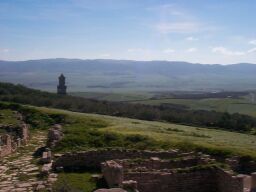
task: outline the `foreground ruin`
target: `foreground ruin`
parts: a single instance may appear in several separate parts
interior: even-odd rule
[[[65,154],[56,160],[53,164],[53,168],[56,170],[60,169],[75,170],[80,170],[90,168],[101,168],[102,174],[110,189],[102,189],[96,191],[99,192],[123,191],[156,192],[228,192],[255,192],[256,188],[256,172],[249,175],[236,174],[231,170],[225,170],[219,167],[214,159],[209,156],[198,153],[181,153],[177,150],[160,152],[128,150],[101,150],[97,151],[93,151],[73,153],[69,153]]]
[[[0,125],[0,129],[2,133],[1,135],[0,133],[0,158],[7,156],[14,152],[20,147],[27,144],[29,140],[29,125],[23,122],[22,119],[23,119],[21,114],[17,114],[18,118],[20,121],[21,122],[17,125]]]
[[[169,160],[161,160],[156,157],[152,157],[152,158],[136,162],[129,160],[113,160],[102,163],[102,173],[107,182],[110,187],[122,187],[126,189],[137,190],[141,192],[151,192],[155,191],[162,192],[168,191],[173,192],[236,192],[250,191],[250,179],[256,179],[256,174],[251,176],[241,175],[236,176],[230,173],[210,164],[203,159],[193,158],[183,159],[175,161]]]

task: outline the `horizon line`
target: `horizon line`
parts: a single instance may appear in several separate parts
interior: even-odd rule
[[[173,62],[182,63],[192,64],[205,65],[235,65],[244,64],[255,65],[256,63],[245,62],[233,63],[226,64],[222,63],[207,63],[193,62],[185,61],[179,60],[181,61],[169,60],[138,60],[126,59],[122,59],[102,58],[87,59],[83,58],[69,58],[58,57],[54,58],[44,58],[34,59],[16,60],[4,60],[0,59],[0,62],[22,62],[31,61],[48,60],[56,60],[60,59],[67,60],[76,60],[87,61],[91,60],[92,61],[101,60],[118,61],[124,61],[141,62],[170,62],[175,63]]]

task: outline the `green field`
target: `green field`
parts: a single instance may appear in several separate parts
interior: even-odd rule
[[[92,99],[111,101],[120,101],[130,103],[137,103],[149,105],[153,105],[157,106],[167,104],[178,105],[189,108],[187,109],[200,110],[210,110],[208,111],[214,110],[219,112],[238,113],[252,116],[256,117],[256,102],[252,102],[249,95],[237,99],[229,98],[216,98],[194,99],[183,99],[171,98],[169,97],[165,98],[164,93],[132,92],[123,93],[119,93],[111,92],[113,93],[93,92],[72,92],[71,95]]]
[[[15,125],[19,123],[18,122],[16,115],[15,115],[14,111],[10,110],[6,109],[8,110],[0,110],[0,125],[3,124],[11,124]]]
[[[238,99],[233,99],[227,98],[219,99],[211,98],[209,99],[165,99],[147,100],[135,102],[133,103],[138,103],[151,105],[172,104],[181,105],[191,108],[189,109],[200,110],[213,110],[222,112],[235,113],[245,114],[247,115],[256,116],[256,103],[253,103],[244,98]]]
[[[170,147],[185,148],[192,151],[193,149],[211,152],[229,152],[233,154],[256,156],[255,147],[256,149],[256,136],[219,130],[203,128],[157,122],[146,121],[100,115],[79,113],[53,109],[45,108],[37,108],[44,112],[51,113],[59,113],[67,115],[68,124],[64,126],[65,135],[64,142],[59,150],[85,150],[91,147],[95,148],[99,147],[120,146],[124,145],[123,140],[117,139],[109,133],[112,133],[127,137],[136,135],[145,136],[145,140],[138,138],[139,142],[145,142],[148,148],[159,146],[161,148],[164,146]],[[88,130],[97,130],[97,134],[93,132],[93,140],[90,140],[90,132],[88,136]],[[104,133],[104,137],[98,133]],[[111,141],[113,143],[103,143]],[[129,147],[129,142],[126,147]],[[138,147],[136,144],[134,147]]]
[[[124,92],[120,93],[116,92],[112,92],[108,93],[104,92],[70,92],[72,93],[68,93],[73,96],[77,96],[90,99],[105,100],[107,101],[124,102],[122,101],[127,102],[133,101],[150,99],[154,94],[153,93],[141,92],[136,92],[138,93],[132,92]]]

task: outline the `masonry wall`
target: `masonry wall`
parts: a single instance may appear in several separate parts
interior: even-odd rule
[[[100,168],[100,163],[108,160],[119,159],[128,159],[143,158],[158,157],[162,159],[167,159],[177,157],[187,156],[189,154],[185,153],[180,153],[176,151],[170,151],[158,152],[148,151],[126,150],[120,150],[116,149],[118,150],[103,150],[91,151],[83,152],[71,153],[67,153],[58,158],[53,164],[53,167],[76,168]]]
[[[244,191],[245,183],[244,177],[234,176],[231,173],[223,171],[224,170],[218,169],[216,173],[217,177],[217,181],[219,192],[242,192]]]
[[[21,131],[19,136],[21,139],[23,143],[23,144],[27,144],[27,143],[29,139],[29,125],[24,123],[22,125],[21,123],[20,131]]]
[[[182,159],[174,160],[163,160],[156,158],[154,158],[146,159],[142,161],[124,160],[114,160],[121,165],[122,165],[125,170],[130,169],[134,169],[138,167],[143,167],[149,169],[153,169],[157,170],[166,169],[183,168],[195,166],[199,164],[206,164],[198,157],[191,157]]]
[[[182,173],[176,171],[172,169],[153,169],[158,168],[165,164],[165,161],[162,161],[157,158],[152,158],[149,160],[139,161],[139,162],[128,160],[113,160],[102,163],[102,170],[104,177],[109,185],[110,186],[114,186],[113,183],[120,187],[122,186],[123,181],[135,181],[137,184],[140,192],[211,192],[244,192],[244,189],[248,189],[247,191],[249,192],[251,187],[251,176],[245,175],[239,175],[235,176],[230,172],[228,172],[216,167],[211,167],[204,169],[187,171]],[[194,165],[196,159],[189,158],[184,161],[184,160],[180,162],[182,166],[188,165],[188,168],[191,164]],[[179,167],[177,162],[176,166]],[[256,176],[255,179],[256,182]]]
[[[140,172],[142,173],[137,172],[125,173],[124,178],[126,180],[133,180],[137,181],[138,185],[138,190],[141,192],[198,192],[219,192],[217,188],[215,174],[214,170],[208,169],[210,170],[205,170],[197,171],[186,173],[172,173],[150,172]]]
[[[0,139],[2,143],[2,145],[0,147],[0,158],[1,158],[8,155],[12,153],[12,145],[11,136],[7,134],[3,135],[2,136],[1,134]]]
[[[29,139],[29,125],[22,123],[21,125],[17,127],[7,126],[2,126],[1,129],[4,129],[8,132],[5,134],[0,136],[1,143],[0,148],[0,158],[1,158],[8,155],[17,150],[18,147],[22,144],[27,144],[27,143]]]
[[[244,192],[244,188],[250,189],[250,186],[247,184],[246,186],[246,179],[250,178],[250,176],[241,175],[235,176],[218,168],[211,168],[207,169],[189,172],[184,173],[180,173],[154,172],[124,172],[124,180],[132,180],[137,181],[138,185],[138,190],[141,192],[156,192],[154,191],[161,192],[193,192]]]

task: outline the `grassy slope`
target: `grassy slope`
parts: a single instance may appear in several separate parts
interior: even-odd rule
[[[186,147],[190,148],[195,147],[206,149],[221,150],[226,150],[230,151],[235,154],[250,155],[256,157],[256,136],[243,134],[212,129],[201,128],[165,123],[144,121],[125,118],[120,118],[100,115],[79,113],[60,110],[45,108],[37,108],[42,111],[50,113],[62,113],[68,115],[69,118],[73,119],[73,123],[69,123],[68,127],[65,127],[66,131],[73,135],[74,139],[83,135],[83,130],[95,127],[102,132],[111,132],[118,133],[126,135],[133,134],[145,135],[158,141],[164,141],[168,143],[173,146],[180,147]],[[83,123],[77,124],[80,120]]]

